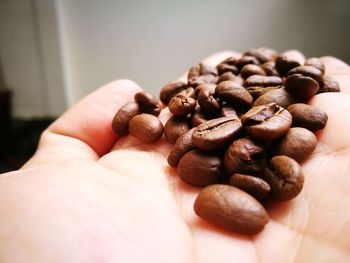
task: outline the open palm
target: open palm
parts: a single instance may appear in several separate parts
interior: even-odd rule
[[[193,202],[200,189],[189,186],[180,181],[175,170],[167,165],[166,158],[172,146],[163,139],[154,144],[144,144],[131,136],[116,138],[111,129],[111,121],[116,110],[127,101],[131,101],[134,93],[140,89],[135,83],[125,80],[116,81],[101,88],[88,96],[61,117],[43,133],[38,150],[31,160],[20,171],[0,175],[0,263],[33,262],[202,262],[350,262],[350,134],[350,94],[350,67],[339,60],[325,56],[326,74],[335,77],[341,86],[342,93],[325,93],[315,96],[310,103],[328,112],[329,120],[325,129],[317,133],[319,143],[313,155],[302,164],[305,176],[305,186],[300,195],[292,201],[269,204],[267,208],[271,219],[262,232],[254,236],[245,236],[223,230],[203,221],[194,214]],[[206,59],[207,63],[216,64],[228,56],[238,54],[233,52],[223,52]],[[170,114],[165,108],[160,117],[164,123]]]

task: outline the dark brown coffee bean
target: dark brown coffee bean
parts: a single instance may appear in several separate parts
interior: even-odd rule
[[[277,70],[275,66],[275,61],[269,61],[259,66],[265,71],[266,75],[271,76],[279,76],[279,72]]]
[[[237,60],[237,58],[235,57],[229,57],[217,65],[217,69],[220,76],[221,75],[227,72],[231,72],[236,75],[240,72],[239,71],[235,64]]]
[[[273,140],[283,135],[288,131],[291,126],[292,122],[292,117],[290,113],[285,109],[281,107],[275,103],[271,103],[259,106],[256,106],[252,108],[242,116],[241,120],[244,127],[247,133],[253,137],[260,140],[267,141]]]
[[[210,114],[215,114],[220,112],[221,108],[220,102],[216,99],[215,95],[215,91],[216,85],[214,84],[204,84],[199,86],[200,88],[201,86],[197,99],[198,103],[200,106],[203,112]]]
[[[295,198],[301,191],[303,187],[304,181],[304,177],[300,165],[293,159],[283,155],[279,155],[272,158],[267,166],[264,170],[264,178],[270,185],[274,198],[280,201],[286,201]]]
[[[327,122],[328,118],[328,117],[326,112],[318,108],[302,103],[296,103],[298,104],[293,104],[288,107],[287,109],[290,113],[292,116],[292,126],[297,127],[302,127],[307,129],[313,132],[324,128]]]
[[[258,59],[260,63],[264,63],[273,60],[273,61],[277,58],[278,54],[275,50],[269,48],[261,47],[263,48],[252,49],[247,51],[242,55],[245,56],[252,56]]]
[[[219,149],[225,146],[226,144],[231,142],[236,136],[242,127],[240,120],[234,117],[221,117],[219,118],[210,120],[196,127],[192,134],[192,138],[193,142],[199,149],[206,150],[212,150]]]
[[[242,69],[245,65],[250,64],[252,64],[259,65],[260,63],[258,59],[252,56],[242,56],[241,58],[236,61],[236,66],[240,69]]]
[[[167,84],[161,89],[160,94],[160,98],[161,102],[167,105],[171,98],[181,91],[187,88],[187,84],[185,82],[179,81],[175,81]]]
[[[256,99],[252,106],[256,106],[263,105],[273,102],[280,106],[284,108],[286,108],[290,105],[297,102],[296,98],[288,92],[286,90],[283,86],[281,88],[273,89],[265,93]]]
[[[204,75],[192,77],[193,78],[188,79],[188,85],[195,88],[196,87],[199,85],[206,84],[215,84],[217,82],[218,78],[217,76],[211,75],[207,74],[209,75]]]
[[[302,65],[301,61],[291,57],[287,55],[281,54],[281,55],[277,57],[275,66],[276,66],[277,71],[283,76],[292,69],[301,65]]]
[[[250,107],[253,101],[252,97],[246,89],[242,86],[238,84],[233,81],[224,81],[220,83],[219,83],[216,88],[216,93],[217,97],[237,107],[246,108]]]
[[[190,130],[190,124],[188,118],[187,118],[183,116],[173,116],[169,118],[164,127],[164,134],[167,141],[173,144],[175,143],[175,142],[180,136],[181,135],[189,130]]]
[[[217,81],[217,84],[223,81],[232,80],[234,80],[236,76],[236,75],[231,72],[226,72],[222,74]]]
[[[192,67],[191,67],[188,73],[188,79],[193,79],[191,78],[196,77],[206,75],[212,75],[217,76],[218,74],[217,70],[216,68],[204,63],[200,63],[196,65]]]
[[[154,98],[152,94],[145,92],[139,92],[134,95],[134,99],[136,103],[138,103],[141,109],[141,112],[151,114],[155,116],[159,116],[161,110],[159,101],[155,98]]]
[[[168,163],[171,167],[177,167],[179,162],[183,155],[192,150],[197,148],[196,147],[192,141],[192,135],[194,128],[192,128],[186,132],[181,135],[176,141],[167,159]]]
[[[257,65],[251,64],[247,64],[242,68],[240,72],[241,76],[245,79],[253,75],[258,75],[265,76],[266,74],[264,70],[260,67]]]
[[[330,92],[340,92],[340,87],[338,83],[333,77],[326,75],[323,77],[323,81],[320,86],[319,93]]]
[[[219,116],[224,117],[230,117],[239,118],[239,117],[235,109],[232,105],[224,104],[221,109],[221,115]]]
[[[241,173],[258,174],[262,167],[264,159],[265,151],[263,146],[251,138],[241,138],[234,141],[229,147],[226,151],[224,157],[224,164],[226,168],[230,174],[237,173]]]
[[[246,87],[246,90],[250,93],[254,100],[255,100],[261,96],[262,95],[272,90],[278,89],[282,87],[280,86],[273,86],[269,87],[257,86],[249,86],[251,87]]]
[[[197,107],[193,113],[191,115],[191,125],[192,127],[196,127],[205,122],[215,117],[212,117],[214,116],[205,113],[199,108],[201,107]]]
[[[319,58],[313,57],[315,58],[310,58],[306,59],[304,65],[307,66],[312,66],[318,68],[322,73],[323,75],[325,72],[325,68],[324,64],[320,58]]]
[[[195,201],[194,208],[196,214],[203,219],[215,225],[222,227],[227,230],[245,234],[256,234],[262,231],[264,227],[268,222],[269,218],[267,213],[263,206],[253,197],[241,190],[232,186],[215,184],[217,185],[211,185],[205,188],[200,192]]]
[[[129,122],[129,128],[128,126],[129,133],[143,142],[147,143],[151,143],[155,142],[162,136],[163,132],[163,126],[159,119],[153,115],[144,113],[143,113],[133,117]]]
[[[216,183],[219,179],[222,173],[223,166],[221,158],[210,152],[199,150],[193,150],[186,153],[180,160],[178,164],[177,169],[179,175],[182,180],[187,183],[194,186],[201,186],[201,187]]]
[[[266,198],[269,194],[271,190],[270,186],[266,181],[261,178],[256,177],[254,176],[236,173],[231,176],[229,180],[229,184],[238,188],[246,192],[254,197],[258,200],[262,200]]]
[[[317,68],[313,66],[299,66],[290,70],[287,74],[287,76],[290,76],[294,74],[301,74],[301,75],[309,77],[319,82],[322,82],[323,78],[323,74],[322,71]]]
[[[245,85],[246,87],[253,86],[260,86],[265,87],[278,86],[282,84],[283,82],[281,78],[276,76],[266,76],[255,75],[248,77],[245,81]]]
[[[270,148],[273,155],[285,155],[290,157],[299,162],[303,161],[305,159],[310,155],[311,155],[315,148],[317,144],[317,139],[315,135],[310,131],[304,128],[298,127],[293,127],[282,137],[273,142]]]
[[[294,74],[289,76],[288,76],[285,82],[285,86],[286,90],[299,99],[305,101],[316,95],[319,90],[320,86],[318,82],[312,78],[308,76],[304,76],[300,74]]]
[[[196,99],[196,95],[195,90],[193,87],[189,87],[185,89],[176,94],[177,95],[181,95],[186,97],[190,97],[191,98]]]
[[[112,124],[112,128],[114,132],[118,135],[124,135],[128,134],[128,124],[131,119],[135,116],[141,113],[140,107],[138,103],[133,102],[129,102],[124,105],[119,109],[114,117]]]
[[[170,99],[168,106],[170,112],[177,116],[183,116],[188,114],[194,111],[196,104],[196,100],[190,97],[188,97],[181,95],[177,95],[173,97]]]

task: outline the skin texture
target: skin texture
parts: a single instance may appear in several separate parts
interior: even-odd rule
[[[185,185],[177,176],[176,169],[168,167],[166,159],[172,146],[163,139],[152,145],[143,144],[132,136],[117,138],[112,131],[111,123],[116,110],[141,90],[134,82],[120,79],[99,89],[85,98],[62,116],[43,133],[38,150],[33,157],[21,170],[0,175],[0,263],[32,262],[199,262],[350,262],[350,139],[350,119],[343,114],[350,110],[350,68],[342,62],[332,57],[323,57],[327,73],[338,80],[342,93],[323,93],[315,96],[309,103],[326,111],[329,117],[326,128],[316,133],[320,143],[311,156],[302,163],[305,179],[304,187],[299,196],[289,202],[270,203],[266,205],[270,220],[261,233],[254,236],[244,236],[223,230],[196,217],[192,206],[200,188]],[[213,65],[232,55],[239,56],[233,52],[222,52],[204,61]],[[160,116],[164,124],[170,114],[165,109]]]

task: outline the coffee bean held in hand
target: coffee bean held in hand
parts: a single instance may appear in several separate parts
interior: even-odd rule
[[[157,116],[165,117],[169,112],[162,113],[161,106],[157,99],[147,92],[136,93],[133,101],[128,102],[117,111],[112,123],[112,129],[118,136],[130,134],[145,143],[154,143],[164,135],[167,141],[173,144],[167,159],[170,169],[174,169],[184,183],[197,187],[205,187],[196,198],[194,205],[195,213],[201,218],[212,224],[230,231],[249,235],[258,233],[263,230],[269,219],[267,212],[263,207],[267,201],[270,207],[275,202],[287,201],[297,197],[304,187],[304,173],[299,163],[306,162],[317,146],[317,138],[314,133],[321,134],[327,123],[328,117],[326,112],[308,104],[314,96],[325,96],[325,92],[340,92],[339,84],[335,79],[327,74],[324,63],[318,58],[305,58],[303,54],[294,50],[279,53],[272,49],[263,47],[248,50],[240,56],[232,56],[214,65],[199,63],[190,68],[187,74],[187,81],[175,81],[167,83],[160,91],[159,98],[163,105],[167,105],[171,115],[165,123],[164,128]]]

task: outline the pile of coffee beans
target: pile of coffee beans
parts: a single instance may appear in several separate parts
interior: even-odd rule
[[[300,165],[314,150],[317,144],[315,132],[324,128],[328,118],[326,112],[307,104],[310,98],[319,93],[340,91],[338,83],[329,76],[325,75],[325,66],[319,58],[300,59],[289,56],[290,52],[279,54],[270,48],[259,48],[246,51],[240,58],[230,57],[214,67],[201,63],[189,69],[187,82],[175,81],[167,84],[160,90],[160,101],[168,107],[173,116],[169,118],[164,127],[157,117],[161,110],[159,101],[147,93],[142,92],[135,94],[135,101],[127,103],[116,113],[112,126],[114,131],[119,135],[130,134],[147,143],[156,142],[164,134],[166,139],[174,145],[168,157],[168,162],[171,167],[176,167],[178,174],[183,181],[194,186],[203,187],[194,204],[194,209],[197,215],[207,221],[229,230],[245,234],[254,234],[260,232],[268,222],[269,217],[263,205],[266,200],[288,201],[294,198],[301,192],[304,182],[304,176]]]

